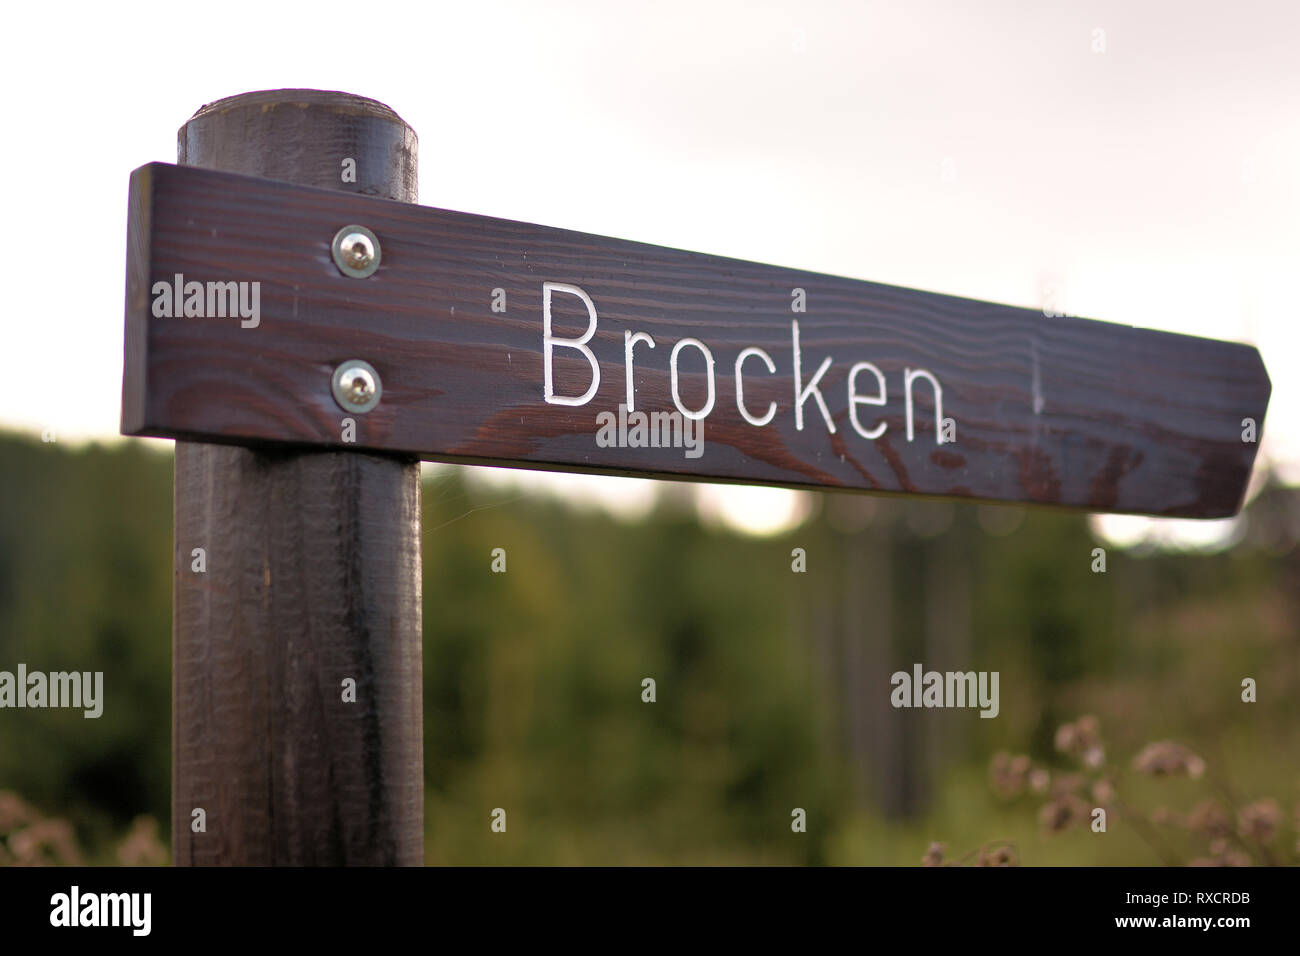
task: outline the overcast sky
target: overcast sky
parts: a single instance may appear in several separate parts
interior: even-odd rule
[[[1258,344],[1275,387],[1262,451],[1300,481],[1297,279],[1300,230],[1300,4],[1289,2],[710,3],[659,3],[403,3],[23,5],[6,10],[1,48],[9,71],[3,158],[8,175],[4,337],[9,400],[0,405],[0,428],[36,431],[53,425],[62,441],[116,436],[120,404],[127,178],[131,169],[151,161],[175,161],[175,131],[201,104],[236,93],[277,87],[341,88],[393,106],[419,133],[421,203],[1032,307],[1049,293],[1067,314]],[[645,494],[631,481],[583,483],[629,501]],[[586,130],[583,147],[555,132],[561,128]]]

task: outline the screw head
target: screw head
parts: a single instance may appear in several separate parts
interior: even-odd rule
[[[345,226],[335,234],[331,247],[332,256],[336,265],[343,274],[355,278],[365,278],[373,274],[379,267],[381,260],[381,250],[379,242],[374,233],[366,227],[354,224]]]
[[[332,391],[337,404],[346,411],[360,413],[368,412],[378,404],[382,393],[382,385],[378,374],[370,364],[361,360],[347,360],[335,369],[332,380]]]

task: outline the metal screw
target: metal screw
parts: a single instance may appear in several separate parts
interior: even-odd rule
[[[356,278],[365,278],[373,274],[379,267],[381,260],[381,250],[379,242],[374,233],[366,227],[354,224],[345,226],[338,231],[333,238],[331,250],[334,261],[341,272],[348,276]]]
[[[335,400],[345,411],[361,413],[368,412],[378,404],[382,393],[382,385],[378,374],[372,366],[365,361],[353,359],[342,363],[335,369],[332,380],[332,389]]]

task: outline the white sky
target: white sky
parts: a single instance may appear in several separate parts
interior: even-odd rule
[[[61,441],[115,436],[120,406],[126,195],[128,171],[149,161],[175,161],[175,130],[205,102],[244,91],[281,87],[339,88],[387,102],[419,132],[421,203],[1026,306],[1041,306],[1049,284],[1065,313],[1258,344],[1275,387],[1262,451],[1300,481],[1297,280],[1300,224],[1300,4],[1291,2],[829,3],[458,3],[176,4],[10,5],[0,43],[10,79],[3,128],[7,244],[3,337],[10,388],[0,411],[0,429],[56,428]],[[702,491],[715,511],[742,523],[803,507],[787,493],[743,494]],[[637,506],[646,486],[631,480],[513,476]],[[588,130],[584,149],[554,134],[561,127]],[[1104,30],[1105,52],[1093,52],[1096,29]]]

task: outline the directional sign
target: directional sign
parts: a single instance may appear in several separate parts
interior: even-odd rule
[[[151,163],[132,173],[122,433],[252,445],[264,443],[401,453],[432,460],[654,477],[861,490],[1046,504],[1092,510],[1200,517],[1228,516],[1240,508],[1263,426],[1271,384],[1254,347],[1074,318],[1049,318],[1036,311],[503,220],[184,167]]]

